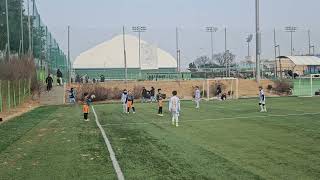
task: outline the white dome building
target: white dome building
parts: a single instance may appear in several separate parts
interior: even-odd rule
[[[123,37],[124,36],[120,35],[115,37],[109,41],[103,43],[80,54],[75,60],[73,64],[76,74],[81,76],[87,74],[91,78],[99,78],[102,74],[108,79],[125,79],[125,73],[124,51],[123,42]],[[176,73],[177,63],[174,57],[168,53],[161,49],[142,40],[141,41],[141,66],[139,60],[139,40],[137,37],[130,35],[125,35],[126,47],[126,54],[128,73],[128,79],[139,79],[140,67],[141,67],[142,76],[145,77],[149,74],[156,73]]]

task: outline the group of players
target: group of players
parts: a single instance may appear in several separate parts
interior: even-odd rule
[[[179,118],[181,110],[180,103],[180,99],[179,99],[177,91],[173,91],[172,96],[169,101],[169,110],[172,116],[172,125],[179,126]],[[132,92],[125,89],[122,93],[121,98],[123,113],[128,113],[129,115],[131,110],[134,115],[136,111],[134,104],[134,100],[135,100],[134,96]],[[95,97],[95,95],[91,95],[90,97],[88,93],[85,93],[84,96],[83,109],[84,117],[85,121],[88,121],[89,106]],[[265,94],[262,87],[260,85],[259,90],[259,100],[260,112],[267,112],[266,105],[266,99]],[[156,96],[156,99],[158,103],[158,116],[164,117],[163,116],[163,103],[164,99],[162,94],[161,89],[158,89],[158,92]],[[200,109],[201,93],[200,89],[197,85],[195,88],[194,95],[194,100],[196,104],[196,109]]]
[[[172,116],[172,124],[176,126],[177,128],[179,125],[180,105],[180,100],[178,96],[177,95],[177,91],[173,91],[172,93],[172,97],[170,98],[169,105],[169,111],[171,112]],[[128,91],[125,89],[122,94],[121,96],[121,100],[123,111],[123,113],[127,113],[130,114],[130,113],[131,108],[134,115],[136,113],[134,105],[134,97],[131,91]],[[158,103],[158,116],[164,117],[163,116],[163,104],[164,98],[160,88],[157,91],[156,99]],[[199,95],[199,101],[197,102],[200,102],[200,92]],[[199,104],[198,107],[199,109]]]

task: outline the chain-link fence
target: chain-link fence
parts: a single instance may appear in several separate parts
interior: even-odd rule
[[[0,112],[9,111],[11,109],[16,107],[23,103],[27,97],[31,96],[31,79],[23,79],[19,80],[12,81],[8,80],[0,80]]]
[[[46,76],[49,74],[54,74],[54,76],[59,68],[66,83],[68,81],[70,72],[70,62],[59,44],[43,21],[38,11],[35,0],[0,0],[0,65],[2,66],[0,74],[0,80],[1,84],[0,89],[0,112],[9,110],[19,105],[34,91],[40,90],[39,85],[44,84]],[[26,64],[33,64],[25,67]],[[18,67],[15,69],[10,67]]]

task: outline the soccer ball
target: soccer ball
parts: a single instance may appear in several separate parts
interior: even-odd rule
[[[91,94],[91,98],[94,99],[97,97],[93,94],[92,96]]]

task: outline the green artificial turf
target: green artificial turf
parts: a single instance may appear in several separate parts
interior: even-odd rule
[[[277,98],[268,100],[269,113],[260,113],[256,99],[221,102],[203,102],[200,110],[196,110],[193,102],[181,102],[182,111],[180,127],[176,128],[171,125],[170,115],[166,110],[165,117],[158,117],[156,104],[136,104],[137,114],[121,114],[121,105],[104,105],[96,106],[98,116],[110,138],[125,176],[129,179],[320,179],[320,114],[300,115],[304,113],[318,113],[320,98]],[[300,114],[299,117],[293,114]]]
[[[114,171],[102,137],[99,130],[97,129],[94,121],[88,122],[81,121],[81,112],[79,107],[55,106],[49,107],[42,107],[15,119],[4,123],[0,125],[0,179],[19,179],[23,180],[28,179],[36,180],[57,179],[101,179],[108,177],[111,179],[115,179]]]
[[[171,126],[171,118],[166,105],[164,109],[164,117],[157,116],[157,104],[136,104],[137,114],[123,114],[121,104],[94,105],[101,124],[110,140],[121,168],[126,179],[274,179],[320,179],[320,123],[319,98],[267,98],[268,113],[260,113],[256,98],[223,102],[201,102],[201,110],[196,110],[192,101],[181,101],[180,127]],[[0,125],[0,179],[117,179],[106,146],[99,130],[94,121],[94,115],[90,114],[90,122],[81,121],[81,108],[76,106],[52,106],[39,108],[31,112]]]

